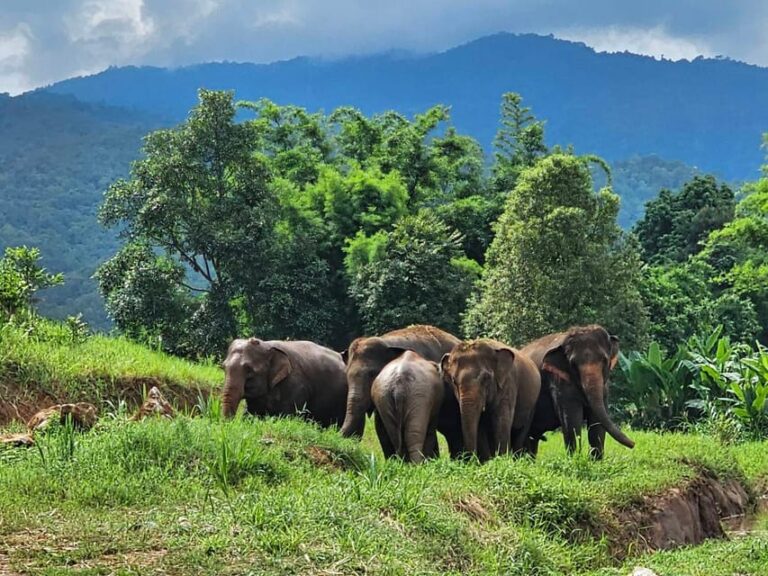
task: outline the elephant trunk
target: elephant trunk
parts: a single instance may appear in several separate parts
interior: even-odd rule
[[[464,444],[464,448],[467,453],[477,453],[477,446],[481,408],[476,396],[466,393],[461,395],[459,402],[460,408],[462,429]]]
[[[620,443],[629,448],[633,448],[635,444],[633,440],[626,436],[610,418],[605,407],[604,390],[604,380],[600,365],[587,365],[580,368],[581,381],[591,410],[593,414],[611,436]]]
[[[343,437],[348,437],[353,436],[362,437],[364,431],[366,414],[371,405],[370,384],[356,382],[348,378],[348,389],[346,411],[345,419],[341,429],[341,433]]]
[[[244,396],[244,383],[245,379],[244,374],[235,373],[231,370],[227,370],[226,374],[225,383],[222,394],[222,413],[225,418],[230,418],[234,416],[240,402]]]

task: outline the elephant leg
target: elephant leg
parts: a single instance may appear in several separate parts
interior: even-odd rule
[[[526,453],[534,459],[536,458],[538,451],[539,442],[539,438],[528,437],[525,442],[525,449]]]
[[[580,435],[583,422],[583,405],[572,402],[561,410],[560,416],[561,420],[561,428],[564,438],[566,448],[569,454],[573,454],[577,448],[577,440]]]
[[[404,445],[403,449],[407,454],[408,461],[415,463],[421,463],[425,459],[427,452],[425,444],[428,434],[428,422],[429,414],[427,408],[423,409],[415,409],[409,412],[404,431]]]
[[[590,457],[596,460],[601,460],[604,455],[605,434],[606,434],[605,428],[592,416],[591,412],[587,412],[588,439],[590,447]]]
[[[480,462],[485,462],[489,460],[493,457],[492,442],[492,432],[486,415],[484,414],[481,418],[479,425],[477,440],[477,457]]]
[[[429,459],[438,458],[439,456],[439,447],[436,433],[436,429],[434,426],[430,426],[427,433],[424,443],[424,456]]]
[[[389,436],[387,429],[380,414],[376,411],[374,414],[374,423],[378,438],[385,458],[390,458],[396,455],[397,450]]]
[[[509,407],[500,406],[496,411],[492,420],[493,424],[493,453],[499,455],[504,455],[509,453],[511,439],[514,409],[515,404],[513,401]]]
[[[515,456],[520,456],[528,451],[529,435],[530,425],[518,428],[513,428],[511,435],[511,450]]]

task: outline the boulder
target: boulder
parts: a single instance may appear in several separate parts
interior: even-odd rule
[[[82,402],[74,404],[58,404],[42,410],[33,415],[29,420],[27,424],[31,432],[41,431],[48,427],[54,421],[64,424],[69,416],[72,418],[73,425],[80,430],[88,430],[93,427],[98,419],[96,407],[89,403]]]
[[[141,420],[149,416],[159,416],[167,418],[174,418],[175,412],[171,404],[167,401],[158,388],[153,386],[149,391],[146,399],[137,412],[130,420],[137,421]]]

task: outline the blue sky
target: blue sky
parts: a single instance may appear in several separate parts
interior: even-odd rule
[[[112,65],[145,64],[172,66],[215,60],[266,62],[298,56],[338,57],[398,49],[422,52],[441,50],[498,31],[550,33],[558,37],[583,41],[599,50],[635,52],[674,59],[722,55],[768,67],[768,0],[449,0],[207,0],[0,0],[0,91],[16,93],[76,75],[93,73]]]

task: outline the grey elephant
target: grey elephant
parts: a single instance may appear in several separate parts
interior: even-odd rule
[[[267,341],[251,338],[234,340],[230,345],[224,365],[225,373],[225,383],[222,395],[223,415],[228,418],[234,415],[241,400],[245,400],[248,413],[260,416],[268,415],[283,416],[299,414],[324,426],[341,425],[345,414],[347,390],[345,367],[340,354],[330,349],[308,341]]]
[[[518,455],[524,451],[541,387],[541,380],[538,368],[525,354],[498,341],[484,339],[459,343],[449,354],[444,355],[441,361],[441,374],[450,385],[459,403],[465,452],[476,454],[481,462],[497,454],[505,454],[511,451]]]
[[[361,337],[354,340],[344,354],[347,367],[348,394],[345,420],[341,430],[343,436],[362,436],[365,426],[366,414],[372,413],[371,388],[374,379],[387,364],[407,350],[414,351],[427,360],[439,362],[444,353],[450,352],[460,340],[454,336],[436,327],[425,325],[415,325],[392,331],[377,337]],[[438,424],[438,431],[445,436],[451,456],[456,458],[462,451],[462,443],[459,410],[457,402],[453,394],[445,394]],[[392,455],[392,447],[381,445],[386,456]]]
[[[382,446],[392,446],[393,455],[401,456],[405,461],[420,463],[426,458],[436,457],[438,453],[436,429],[444,394],[444,384],[439,372],[438,366],[435,362],[427,361],[416,352],[407,351],[386,365],[374,380],[371,390],[371,396],[374,406],[375,422],[376,430]]]
[[[568,452],[574,453],[583,422],[587,420],[590,455],[597,460],[603,457],[606,431],[620,443],[629,448],[634,447],[634,443],[611,419],[607,410],[608,384],[610,373],[617,361],[619,350],[619,339],[598,325],[572,327],[566,331],[547,335],[521,348],[538,366],[542,377],[542,388],[530,432],[529,453],[536,455],[539,440],[545,432],[561,428]]]

